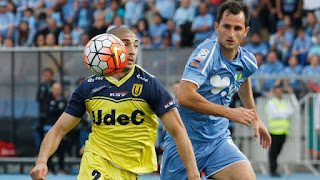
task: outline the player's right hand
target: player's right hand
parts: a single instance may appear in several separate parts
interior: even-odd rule
[[[227,114],[226,118],[227,118],[232,121],[238,123],[243,124],[247,126],[249,126],[254,119],[255,118],[255,114],[253,109],[246,109],[242,107],[238,107],[236,108],[229,108],[228,114]]]
[[[43,163],[39,163],[31,170],[30,175],[32,179],[33,180],[45,180],[46,178],[46,177],[48,170],[47,164]]]

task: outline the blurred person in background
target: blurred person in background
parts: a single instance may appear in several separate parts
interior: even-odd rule
[[[50,18],[50,19],[47,20],[48,26],[44,29],[43,30],[38,32],[38,34],[44,34],[46,36],[50,33],[54,35],[55,43],[58,43],[59,35],[61,31],[62,30],[58,27],[55,19]]]
[[[89,34],[85,33],[84,33],[81,35],[80,42],[79,46],[87,46],[85,45],[89,42],[90,38]]]
[[[12,38],[6,37],[8,38],[4,38],[3,43],[3,47],[14,47],[14,42]]]
[[[160,47],[161,45],[166,32],[167,32],[167,27],[159,13],[154,13],[153,16],[153,24],[150,25],[149,29],[149,33],[152,39],[153,45],[155,47]]]
[[[306,32],[304,27],[300,27],[297,32],[298,35],[294,41],[291,51],[291,54],[297,56],[300,65],[305,66],[307,62],[306,63],[308,53],[310,49],[312,44],[311,39],[310,37],[306,35]]]
[[[177,30],[173,20],[167,20],[166,24],[167,26],[167,32],[165,38],[166,39],[167,34],[170,34],[170,43],[172,47],[176,47],[177,48],[181,46],[181,36],[179,32],[179,30]]]
[[[127,25],[125,25],[122,17],[120,16],[116,16],[114,19],[113,23],[107,28],[107,32],[108,31],[114,28],[119,27],[127,27]]]
[[[285,76],[288,78],[292,77],[293,76],[297,76],[301,75],[303,67],[303,66],[300,65],[298,59],[295,55],[291,55],[288,61],[288,67],[287,65],[281,73],[279,73],[283,76]],[[292,87],[295,94],[298,99],[300,99],[301,98],[303,94],[301,90],[302,90],[302,85],[300,80],[298,79],[291,79],[287,80],[285,79],[281,82],[287,83]]]
[[[315,15],[315,13],[311,11],[312,12],[308,12],[306,16],[306,21],[305,25],[306,29],[305,28],[306,32],[306,33],[308,37],[315,38],[318,32],[319,34],[320,32],[320,19],[319,21]]]
[[[154,13],[159,13],[159,14],[165,23],[168,19],[172,19],[174,15],[176,8],[176,6],[177,0],[147,0],[149,7],[152,11]]]
[[[111,0],[110,5],[107,9],[107,13],[105,17],[105,22],[107,27],[109,27],[113,22],[114,24],[114,20],[116,16],[121,16],[122,20],[124,17],[124,15],[125,13],[123,8],[121,8],[119,2],[116,0]]]
[[[107,28],[108,28],[105,23],[104,18],[106,17],[103,15],[99,15],[95,20],[89,32],[88,32],[90,36],[90,38],[92,38],[97,35],[104,33],[106,33]]]
[[[312,45],[308,53],[308,55],[315,55],[320,56],[320,33],[319,31],[316,35],[316,42],[312,44]]]
[[[74,46],[71,34],[69,33],[65,33],[67,34],[64,34],[63,44],[60,46],[69,46],[70,47]]]
[[[146,49],[152,49],[154,48],[151,37],[150,36],[148,32],[146,31],[145,30],[142,34],[141,40],[140,43],[141,48]]]
[[[180,0],[180,7],[177,8],[173,17],[173,20],[176,26],[176,29],[180,31],[184,29],[181,29],[181,25],[185,24],[186,23],[192,23],[195,17],[195,8],[190,5],[190,0]]]
[[[14,16],[12,12],[8,12],[7,5],[8,5],[7,1],[0,1],[0,20],[1,24],[0,29],[0,33],[4,39],[8,37],[9,38],[13,38],[14,28],[15,17]]]
[[[287,15],[290,17],[293,24],[293,27],[297,29],[297,28],[301,27],[302,21],[302,14],[303,0],[276,0],[276,5],[277,15],[279,20],[283,20],[285,15]]]
[[[94,17],[94,21],[95,21],[101,16],[103,16],[103,20],[107,13],[107,0],[98,0],[93,4],[95,8],[93,15]]]
[[[64,111],[66,107],[67,103],[66,100],[63,95],[63,89],[61,83],[55,81],[52,85],[52,94],[49,99],[49,104],[47,112],[47,115],[45,120],[43,130],[45,135],[50,129],[51,129],[57,120]],[[58,161],[59,166],[59,170],[57,172],[54,165],[52,161],[52,156],[48,161],[48,170],[55,174],[58,172],[59,173],[66,173],[64,161],[67,143],[67,136],[65,136],[62,140],[58,148],[56,154],[58,155],[59,163]]]
[[[272,50],[276,50],[280,55],[280,60],[283,62],[285,62],[288,55],[290,49],[292,45],[294,40],[294,36],[293,32],[289,31],[287,26],[285,22],[282,20],[281,20],[277,22],[277,29],[276,33],[272,34],[269,40],[270,49]]]
[[[252,87],[253,95],[254,98],[258,97],[262,95],[261,92],[263,83],[262,85],[263,80],[259,79],[258,78],[264,77],[265,75],[261,69],[261,66],[264,62],[264,56],[262,54],[258,53],[254,54],[254,55],[256,59],[258,68],[252,75],[253,78],[251,79],[251,83]],[[257,79],[253,79],[255,78],[257,78]]]
[[[36,37],[36,39],[33,46],[38,47],[44,47],[45,45],[45,35],[41,34],[38,34]]]
[[[266,62],[261,65],[260,70],[264,76],[276,76],[280,74],[283,70],[284,66],[282,62],[278,60],[277,52],[272,50],[270,52],[269,50],[267,57]],[[275,86],[276,80],[277,79],[268,79],[261,81],[262,87],[261,91],[262,95],[266,96],[270,96],[272,93],[271,89]]]
[[[40,148],[40,143],[44,136],[43,127],[44,129],[44,124],[48,115],[49,114],[47,114],[50,103],[50,99],[52,96],[52,85],[56,82],[53,78],[54,74],[53,70],[50,68],[45,68],[42,72],[42,82],[39,87],[37,93],[36,100],[38,101],[39,105],[39,114],[38,125],[35,134],[36,146]]]
[[[55,35],[52,33],[50,33],[46,35],[45,38],[45,46],[48,47],[57,47],[58,46],[56,42]]]
[[[212,35],[213,31],[213,25],[215,20],[213,16],[207,12],[208,8],[206,3],[200,3],[199,6],[199,15],[197,15],[192,23],[191,31],[194,33],[195,33],[194,38],[194,45],[196,48],[199,44]]]
[[[38,23],[37,31],[40,32],[41,32],[48,27],[47,16],[48,15],[44,12],[40,12],[37,16],[37,25]]]
[[[71,34],[72,40],[72,42],[73,46],[77,46],[80,42],[80,32],[75,29],[72,29],[72,24],[70,24],[66,23],[65,25],[64,23],[62,30],[59,34],[58,39],[58,44],[60,45],[64,44],[64,38],[65,34]]]
[[[88,33],[93,23],[94,15],[93,17],[94,9],[90,6],[91,0],[80,0],[80,5],[76,11],[74,16],[73,21],[74,27],[80,31],[81,33],[85,32]]]
[[[27,21],[29,25],[30,29],[35,31],[37,28],[37,21],[34,15],[33,9],[29,8],[28,8],[23,12],[23,16],[19,19],[16,20],[18,20],[18,24],[23,21]]]
[[[143,18],[144,14],[144,10],[146,2],[143,0],[122,0],[121,2],[125,9],[124,20],[124,24],[128,26],[130,28],[137,23],[139,19]]]
[[[21,21],[19,25],[19,27],[15,34],[15,46],[26,47],[31,47],[34,40],[35,35],[36,33],[35,29],[31,29],[27,21]]]
[[[52,13],[51,18],[55,19],[57,23],[57,25],[59,28],[63,28],[62,27],[65,22],[64,21],[64,15],[62,9],[62,5],[60,4],[55,4],[53,8],[53,15]]]
[[[294,111],[293,106],[290,100],[286,100],[283,96],[283,84],[279,83],[273,88],[272,92],[273,96],[267,103],[267,107],[266,112],[267,110],[268,127],[272,140],[271,146],[269,152],[269,167],[270,173],[272,177],[280,177],[277,171],[277,165],[278,167],[277,160],[278,156],[280,153],[287,136],[289,135],[290,131],[290,118],[293,114]]]
[[[247,50],[254,54],[260,53],[259,54],[263,55],[263,57],[266,57],[269,49],[267,44],[264,42],[262,42],[261,34],[258,32],[253,32],[251,36],[251,38],[250,42],[244,45],[243,47]]]
[[[149,25],[148,21],[144,18],[140,18],[142,19],[139,19],[136,25],[137,29],[137,33],[136,33],[138,40],[141,40],[142,35],[145,31],[149,32]]]
[[[310,64],[304,67],[302,71],[302,75],[305,76],[319,76],[320,74],[320,67],[319,63],[320,56],[315,55],[311,55],[307,57]],[[308,88],[309,89],[305,90],[306,93],[311,92],[316,92],[318,88],[319,90],[320,85],[320,81],[318,78],[310,77],[309,79],[302,81],[304,83],[303,86]]]

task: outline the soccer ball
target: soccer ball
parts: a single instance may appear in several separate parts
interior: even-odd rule
[[[126,48],[122,41],[114,35],[105,33],[96,36],[91,39],[87,44],[84,50],[84,59],[86,67],[90,69],[95,75],[100,76],[110,76],[116,73],[120,73],[127,63],[128,53]]]

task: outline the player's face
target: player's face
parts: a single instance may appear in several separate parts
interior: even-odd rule
[[[137,55],[138,55],[138,48],[139,43],[137,38],[135,34],[130,34],[132,33],[128,34],[118,35],[118,37],[122,40],[126,47],[128,52],[128,60],[126,65],[123,70],[124,71],[128,71],[132,69],[135,63]]]
[[[243,12],[241,12],[238,14],[233,14],[226,10],[223,14],[222,18],[219,23],[215,22],[214,26],[216,31],[218,35],[218,40],[223,50],[230,51],[237,51],[243,38],[246,36],[249,30],[249,27],[245,27],[245,16]]]

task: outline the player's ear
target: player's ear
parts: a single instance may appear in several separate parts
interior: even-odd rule
[[[244,37],[246,37],[250,29],[250,27],[248,25],[245,29],[245,32]]]
[[[219,23],[217,22],[215,22],[214,25],[215,32],[217,32],[217,27],[218,29]]]

